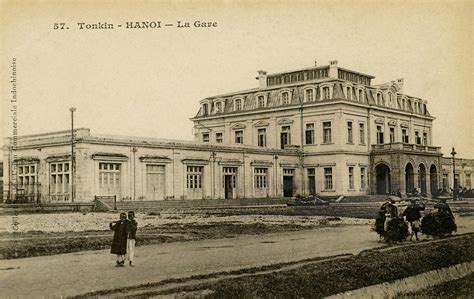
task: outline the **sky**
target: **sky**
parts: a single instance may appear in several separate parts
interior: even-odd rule
[[[17,123],[19,135],[31,134],[70,129],[70,107],[75,107],[74,127],[88,127],[92,133],[192,140],[192,123],[189,119],[197,113],[200,100],[208,96],[257,87],[257,70],[265,70],[270,73],[312,66],[317,59],[319,65],[327,65],[329,60],[338,60],[339,66],[375,76],[374,85],[404,77],[404,93],[427,100],[430,113],[434,116],[433,144],[442,147],[442,152],[448,156],[454,146],[459,157],[474,158],[473,118],[473,11],[474,5],[467,1],[361,1],[177,1],[61,1],[0,1],[2,125],[1,138],[12,135],[11,70],[12,59],[16,58],[17,82]],[[163,28],[145,29],[126,29],[126,22],[160,21]],[[99,23],[114,24],[115,30],[80,30],[77,23]],[[193,27],[194,21],[218,23],[216,28]],[[190,23],[191,28],[176,28],[177,21]],[[54,23],[65,23],[69,29],[54,29]],[[165,28],[164,23],[174,24]]]

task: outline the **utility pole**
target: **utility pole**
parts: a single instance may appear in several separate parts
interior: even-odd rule
[[[75,172],[75,162],[74,143],[74,113],[76,110],[76,108],[72,107],[68,109],[71,113],[71,171],[71,202],[74,202],[75,196],[74,188]]]

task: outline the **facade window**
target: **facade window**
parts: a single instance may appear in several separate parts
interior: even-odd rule
[[[217,102],[216,105],[216,113],[222,113],[223,109],[222,111],[222,102]]]
[[[354,166],[353,168],[352,166],[348,168],[348,173],[349,185],[349,189],[354,189]]]
[[[323,95],[323,99],[330,99],[330,91],[329,87],[325,86],[327,87],[323,87],[322,90]]]
[[[332,141],[331,122],[323,122],[323,142],[324,144],[328,144],[332,142]]]
[[[382,98],[380,93],[377,93],[376,97],[377,99],[377,105],[381,106],[382,104]]]
[[[306,101],[309,102],[314,101],[314,90],[312,89],[306,89],[305,91]]]
[[[288,92],[284,92],[281,94],[282,104],[283,105],[288,105],[290,102],[289,98],[289,94]]]
[[[325,175],[324,186],[325,190],[332,190],[333,188],[333,183],[332,168],[324,168],[324,177]]]
[[[361,102],[363,102],[363,90],[361,89],[359,89],[358,94],[358,100]]]
[[[409,141],[409,136],[407,130],[408,129],[402,129],[402,141],[403,143],[407,143],[408,145]]]
[[[418,131],[415,131],[415,141],[417,145],[421,145],[421,139],[420,135]]]
[[[264,108],[265,106],[265,97],[261,95],[262,96],[258,96],[257,101],[257,108]]]
[[[423,145],[426,145],[424,146],[428,145],[428,134],[425,132],[423,132]]]
[[[366,173],[366,169],[365,167],[361,167],[360,170],[361,187],[361,189],[365,189],[366,187],[366,176],[365,171]]]
[[[209,142],[209,133],[203,133],[202,136],[202,141],[205,142]]]
[[[268,169],[266,168],[255,168],[254,171],[254,178],[255,188],[260,189],[268,188],[267,187],[267,175]]]
[[[30,196],[34,195],[38,188],[36,187],[38,183],[37,180],[37,169],[36,165],[32,164],[27,164],[29,165],[22,165],[18,166],[18,170],[17,174],[18,180],[18,189],[23,189],[25,193],[26,196]]]
[[[50,193],[52,201],[69,201],[70,183],[70,162],[56,162],[54,163],[50,163]]]
[[[377,144],[384,144],[384,134],[382,126],[377,126],[376,128],[377,140]]]
[[[236,99],[235,102],[235,111],[239,111],[242,110],[242,103],[241,99]]]
[[[99,188],[101,194],[112,195],[119,195],[121,188],[121,170],[120,163],[105,163],[100,162],[99,165]]]
[[[394,127],[390,127],[389,129],[390,133],[390,143],[395,143],[395,129]]]
[[[223,133],[219,132],[217,133],[216,134],[216,143],[222,143],[223,141]]]
[[[353,129],[352,122],[347,122],[347,143],[353,143]]]
[[[238,130],[236,131],[235,132],[235,143],[238,144],[243,144],[243,132],[242,130]]]
[[[365,144],[365,124],[363,123],[359,123],[359,144]]]
[[[352,99],[352,92],[351,87],[347,87],[346,89],[347,99],[350,100]]]
[[[208,104],[203,104],[202,108],[203,106],[202,114],[203,116],[207,116],[208,114]]]
[[[314,144],[314,124],[312,123],[308,123],[310,124],[306,124],[305,135],[305,144],[309,145],[310,144]]]
[[[309,195],[316,195],[316,185],[315,172],[315,168],[309,168],[307,169],[308,183]]]
[[[290,145],[291,143],[290,126],[282,126],[281,128],[280,139],[281,145],[281,149],[284,149],[286,145]]]
[[[202,181],[203,167],[201,166],[187,166],[187,188],[190,189],[201,189],[202,187]]]
[[[258,129],[257,136],[258,134],[258,146],[263,147],[267,146],[266,145],[266,129],[264,128],[260,128],[262,129]]]

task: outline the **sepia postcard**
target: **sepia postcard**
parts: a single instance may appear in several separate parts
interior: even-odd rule
[[[460,0],[397,1],[284,1],[117,1],[0,0],[1,118],[0,281],[0,297],[48,297],[295,298],[353,298],[472,297],[474,262],[474,150],[473,119],[474,69],[474,3]]]

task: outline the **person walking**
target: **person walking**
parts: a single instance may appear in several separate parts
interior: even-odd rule
[[[138,223],[135,219],[135,215],[134,211],[129,211],[128,214],[129,228],[127,242],[127,258],[129,261],[129,266],[134,267],[133,260],[134,262],[134,255],[136,240],[136,232],[138,227]]]
[[[412,240],[414,234],[417,241],[419,240],[418,235],[418,233],[420,230],[421,221],[420,223],[421,215],[421,211],[425,210],[425,206],[424,204],[420,205],[416,203],[416,199],[411,197],[410,201],[410,205],[407,206],[402,215],[405,217],[406,221],[408,221],[410,225],[411,231],[410,236],[410,240]]]
[[[110,229],[114,231],[113,239],[111,249],[111,254],[116,254],[117,256],[116,267],[124,267],[125,260],[125,256],[127,251],[127,237],[129,229],[129,222],[127,219],[127,213],[120,213],[120,218],[118,221],[114,221],[109,224]]]

